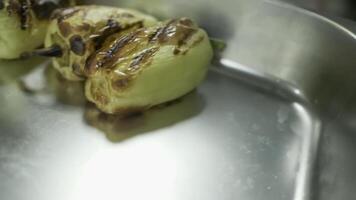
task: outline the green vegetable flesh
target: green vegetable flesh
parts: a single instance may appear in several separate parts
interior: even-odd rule
[[[188,93],[198,86],[204,78],[213,55],[213,51],[206,33],[198,27],[189,19],[182,18],[178,20],[172,20],[160,23],[151,27],[138,29],[127,34],[121,34],[115,35],[115,39],[107,42],[87,61],[84,72],[88,78],[86,82],[85,91],[87,99],[97,105],[99,109],[107,113],[127,113],[141,111],[156,105],[176,99]]]
[[[12,59],[19,58],[22,53],[31,51],[43,44],[49,22],[49,16],[54,9],[66,5],[64,4],[56,4],[49,0],[40,1],[38,0],[1,0],[0,5],[0,59]]]
[[[45,44],[46,47],[52,47],[55,45],[59,45],[62,50],[62,56],[53,59],[53,65],[64,77],[70,80],[85,80],[84,67],[88,58],[96,51],[102,47],[103,43],[115,33],[127,32],[147,26],[152,25],[156,23],[156,19],[152,17],[133,10],[102,6],[77,6],[57,12],[49,27]]]

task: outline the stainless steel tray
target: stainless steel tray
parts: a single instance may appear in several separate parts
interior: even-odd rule
[[[133,200],[140,199],[189,200],[198,199],[213,200],[217,199],[276,200],[282,199],[307,200],[356,199],[354,189],[356,182],[356,164],[353,160],[356,149],[356,114],[354,81],[356,76],[356,36],[350,31],[337,23],[307,11],[277,2],[265,2],[248,0],[196,1],[146,1],[120,1],[120,6],[135,7],[159,16],[192,16],[209,31],[210,35],[228,41],[228,48],[220,60],[214,63],[206,81],[195,92],[164,108],[157,108],[131,120],[123,122],[102,117],[101,125],[107,125],[111,131],[106,133],[86,123],[85,115],[90,107],[73,106],[60,103],[52,93],[31,94],[15,79],[19,77],[32,87],[43,84],[43,67],[33,68],[41,64],[40,60],[0,62],[1,75],[0,102],[0,199],[13,200],[77,200],[116,199]],[[104,3],[119,5],[115,1]]]

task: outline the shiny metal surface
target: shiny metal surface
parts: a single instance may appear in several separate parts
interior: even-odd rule
[[[356,5],[355,1],[351,0],[282,0],[302,7],[308,9],[315,11],[319,13],[337,15],[335,16],[340,16],[351,19],[356,20],[356,15],[355,11],[356,9]]]
[[[134,137],[118,141],[113,134],[106,136],[83,122],[84,111],[79,108],[58,104],[45,97],[27,97],[13,85],[4,86],[0,89],[6,94],[1,100],[4,106],[0,109],[1,115],[1,193],[4,199],[178,199],[234,199],[238,198],[251,199],[289,199],[293,196],[297,174],[306,133],[312,134],[313,120],[305,109],[299,105],[279,100],[266,94],[261,94],[233,79],[212,71],[206,81],[194,95],[166,109],[152,111],[142,120],[147,120],[129,130]],[[152,124],[154,129],[137,135],[136,132]],[[190,113],[192,106],[199,109],[187,116],[179,117],[179,113]],[[176,118],[176,122],[170,122],[171,118]]]
[[[47,199],[69,200],[80,199],[166,199],[188,200],[195,199],[244,199],[248,200],[269,199],[320,200],[356,198],[353,190],[356,164],[353,160],[356,126],[355,91],[353,87],[356,74],[356,37],[352,32],[335,22],[298,8],[272,1],[232,0],[217,1],[203,0],[190,1],[158,0],[151,1],[135,0],[121,0],[120,6],[134,7],[161,16],[188,16],[194,18],[208,30],[212,36],[227,40],[228,46],[221,59],[215,63],[207,79],[197,91],[165,108],[158,108],[128,121],[102,119],[96,128],[87,124],[86,115],[91,107],[70,106],[59,102],[54,95],[43,89],[45,84],[41,67],[28,73],[27,67],[36,66],[39,61],[0,62],[2,84],[0,90],[0,199],[18,200]],[[14,81],[15,77],[23,77],[24,82],[42,92],[34,93],[23,87],[23,82]],[[106,4],[119,4],[115,1],[105,1]]]

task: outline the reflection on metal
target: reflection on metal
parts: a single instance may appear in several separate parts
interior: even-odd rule
[[[84,92],[84,82],[82,81],[71,81],[67,80],[58,72],[54,68],[52,65],[48,65],[45,70],[44,73],[44,77],[45,75],[47,89],[55,95],[57,100],[62,103],[72,105],[77,105],[81,106],[85,105],[86,101],[85,95]]]
[[[248,83],[249,85],[253,85],[260,89],[262,89],[276,95],[289,101],[295,101],[306,105],[310,104],[308,99],[303,92],[294,85],[286,81],[276,77],[274,77],[268,74],[257,71],[252,68],[244,66],[240,64],[230,60],[222,58],[216,63],[220,68],[213,68],[213,70],[224,73],[226,75],[231,76],[244,82]]]
[[[312,198],[311,189],[314,173],[313,174],[315,160],[317,157],[317,152],[319,140],[321,132],[321,123],[317,116],[315,111],[310,107],[312,104],[302,92],[290,83],[271,76],[267,74],[264,74],[229,60],[221,59],[219,64],[219,68],[213,68],[216,72],[221,72],[226,75],[231,76],[259,89],[263,89],[264,91],[278,96],[289,102],[294,102],[292,105],[296,112],[300,115],[302,120],[297,126],[299,130],[305,133],[311,133],[309,134],[300,136],[303,138],[302,145],[303,146],[297,147],[300,152],[299,158],[300,162],[297,170],[296,183],[296,189],[294,195],[293,200],[303,200]],[[309,107],[308,111],[305,107]]]
[[[93,107],[78,107],[61,103],[52,95],[46,94],[46,101],[40,96],[24,94],[14,82],[0,86],[0,114],[0,199],[54,200],[101,199],[121,199],[134,200],[138,199],[191,200],[196,199],[213,200],[217,199],[276,200],[326,200],[355,198],[354,188],[356,178],[354,157],[355,149],[355,96],[356,47],[354,34],[338,24],[305,10],[284,4],[252,0],[194,1],[158,0],[152,1],[122,0],[119,5],[139,8],[163,16],[186,16],[194,18],[207,28],[212,36],[225,40],[228,45],[219,62],[215,63],[207,79],[197,91],[184,98],[179,102],[165,108],[156,108],[140,116],[130,119],[129,123],[117,116],[105,116]],[[55,93],[74,94],[65,90],[54,89]],[[63,86],[55,78],[53,86]],[[104,3],[118,5],[117,1],[111,0]],[[108,140],[102,137],[101,131],[105,132]],[[30,84],[36,81],[25,77]]]
[[[310,134],[304,135],[301,148],[300,160],[300,164],[297,175],[296,183],[296,187],[293,200],[302,200],[313,199],[313,189],[311,188],[313,183],[315,165],[316,161],[319,144],[320,137],[322,129],[322,124],[320,120],[315,115],[315,113],[312,113],[312,109],[307,110],[306,108],[297,103],[293,103],[294,109],[301,115],[303,120],[299,126],[307,129],[302,132],[306,133],[309,132]]]
[[[97,109],[94,105],[88,103],[85,109],[84,118],[88,124],[104,132],[108,139],[113,142],[119,142],[137,135],[146,133],[172,126],[177,123],[191,118],[199,114],[203,110],[205,102],[201,96],[196,90],[186,96],[173,102],[156,107],[142,113],[138,113],[128,116],[112,115],[106,114]]]
[[[12,61],[0,60],[0,85],[7,84],[17,81],[22,77],[30,72],[39,65],[45,61],[43,59],[35,58],[31,58],[33,59],[25,60],[20,60]]]

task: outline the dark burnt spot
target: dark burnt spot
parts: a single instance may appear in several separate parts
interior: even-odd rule
[[[185,29],[181,28],[183,29],[181,33],[181,36],[178,42],[178,45],[179,47],[185,45],[197,31],[197,29],[193,29],[187,28],[189,29]]]
[[[105,26],[97,32],[93,34],[93,35],[89,37],[92,38],[93,41],[95,46],[95,50],[99,50],[107,40],[110,37],[114,34],[131,28],[135,28],[138,29],[143,27],[143,21],[139,21],[125,26],[120,25],[119,22],[116,21],[112,19],[109,19],[106,25],[107,26]]]
[[[181,18],[180,20],[179,18],[179,23],[186,26],[190,27],[194,26],[194,24],[192,20],[188,18]]]
[[[91,36],[95,45],[95,49],[97,50],[101,48],[106,39],[111,36],[111,35],[120,31],[121,29],[121,28],[120,24],[116,21],[112,19],[109,19],[106,25],[96,33]]]
[[[72,27],[70,23],[66,22],[62,22],[58,24],[58,29],[59,27],[60,33],[61,33],[63,37],[67,37],[71,34],[72,30]]]
[[[142,69],[142,67],[148,64],[152,59],[154,55],[159,49],[159,47],[153,47],[155,48],[148,49],[144,51],[135,57],[134,56],[133,60],[128,68],[122,73],[127,75],[122,75],[114,79],[113,78],[112,85],[113,89],[117,91],[121,91],[125,90],[131,86],[132,82],[135,77],[135,73],[136,73]]]
[[[195,41],[194,42],[192,45],[192,47],[196,46],[197,45],[203,41],[204,40],[204,36],[201,36]]]
[[[15,0],[9,0],[7,8],[7,11],[10,16],[13,15],[17,15],[20,9],[20,5],[21,6],[19,1]]]
[[[144,23],[141,19],[141,21],[138,21],[132,24],[131,24],[124,28],[125,29],[133,28],[134,27],[138,29],[139,28],[140,28],[144,27]]]
[[[105,56],[103,60],[104,61],[103,64],[104,65],[112,59],[117,52],[135,38],[136,34],[137,33],[132,33],[134,34],[130,34],[123,37],[112,45],[106,53],[105,51]]]
[[[84,69],[85,75],[88,75],[86,76],[93,74],[97,69],[97,67],[96,54],[94,53],[90,55],[87,59],[85,63]]]
[[[114,29],[118,27],[120,27],[119,23],[116,21],[112,19],[109,19],[107,22],[106,28],[107,27],[106,29]]]
[[[171,44],[176,45],[180,47],[188,43],[189,39],[196,33],[198,29],[194,27],[194,24],[190,19],[184,18],[177,20],[172,20],[166,23],[163,27],[159,27],[150,35],[148,40],[150,43]],[[179,53],[176,50],[175,54]]]
[[[135,37],[136,39],[137,32],[133,32],[135,33],[128,34],[117,40],[110,46],[108,50],[102,51],[100,51],[100,50],[96,52],[88,58],[85,67],[85,71],[89,73],[91,73],[95,71],[99,68],[110,68],[116,61],[115,54],[126,45],[130,43]],[[99,56],[101,57],[97,57],[97,55]]]
[[[124,76],[112,81],[112,85],[113,89],[115,89],[117,91],[122,91],[126,89],[130,86],[131,79],[130,76]]]
[[[179,48],[175,48],[173,52],[174,55],[177,55],[181,53],[181,50]]]
[[[0,0],[0,10],[4,9],[5,6],[3,0]]]
[[[157,41],[160,34],[162,34],[163,28],[164,27],[158,27],[153,33],[150,37],[149,35],[149,39],[148,41],[152,43],[152,42],[156,42]]]
[[[174,20],[170,20],[164,27],[159,27],[149,38],[149,42],[158,42],[162,43],[166,41],[170,35],[171,36],[176,30],[174,25],[177,21],[176,19],[172,19]]]
[[[76,63],[75,62],[72,66],[73,72],[74,74],[80,77],[83,77],[83,75],[80,64]]]
[[[70,4],[72,0],[27,0],[31,2],[32,9],[38,19],[50,19],[51,16],[53,12],[54,11],[59,8],[64,8],[70,6]]]
[[[135,51],[141,41],[146,40],[144,29],[140,29],[143,25],[143,21],[138,21],[136,22],[117,29],[111,29],[107,33],[102,35],[98,34],[94,34],[89,37],[98,43],[97,44],[94,54],[93,52],[87,59],[85,63],[86,63],[84,69],[86,75],[90,75],[100,68],[111,68],[117,62],[120,57],[125,56],[131,51]],[[128,31],[126,34],[122,34],[122,31]],[[111,27],[115,27],[110,21]],[[99,36],[102,39],[98,39]],[[127,30],[132,30],[131,32]],[[97,42],[102,41],[104,42]]]
[[[171,45],[175,46],[173,53],[175,55],[179,55],[179,54],[183,55],[189,51],[190,47],[185,47],[185,45],[190,45],[188,46],[195,45],[190,42],[192,38],[199,30],[191,20],[187,18],[182,18],[178,20],[172,20],[157,28],[153,33],[149,35],[148,39],[149,43],[153,44],[166,45]]]
[[[29,22],[30,18],[29,14],[30,10],[29,12],[30,7],[29,2],[28,4],[27,0],[22,0],[18,1],[20,2],[20,9],[18,14],[20,18],[21,29],[24,30],[26,30],[29,26]]]
[[[55,10],[61,6],[59,4],[52,1],[38,1],[32,0],[32,8],[36,16],[39,20],[49,19],[54,10]]]
[[[128,69],[130,72],[134,72],[140,69],[140,67],[148,62],[154,55],[159,49],[157,46],[156,48],[154,48],[148,49],[143,52],[137,56],[133,58],[133,60],[130,65]]]
[[[30,16],[30,12],[29,12],[31,7],[30,3],[26,0],[10,0],[7,9],[9,15],[13,15],[13,14],[17,15],[20,21],[20,28],[23,30],[25,30],[30,27],[29,26],[31,17]]]
[[[120,24],[116,21],[112,19],[109,19],[106,24],[105,27],[102,28],[99,32],[103,33],[104,34],[108,32],[118,31],[121,29]],[[117,30],[118,28],[119,30]]]
[[[174,55],[185,55],[190,49],[191,48],[197,45],[203,41],[204,37],[205,36],[201,36],[195,40],[192,44],[190,44],[189,48],[187,48],[183,49],[183,50],[178,47],[175,47],[174,52],[173,51]]]
[[[85,53],[86,49],[86,45],[81,36],[77,35],[75,35],[71,37],[69,41],[70,41],[70,47],[71,51],[80,56],[83,56]]]

